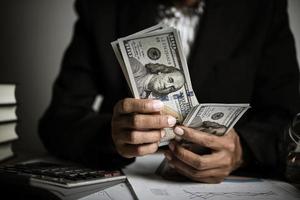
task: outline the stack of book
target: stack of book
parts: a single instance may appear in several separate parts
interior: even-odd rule
[[[16,133],[17,117],[16,112],[17,104],[15,94],[16,85],[14,84],[1,84],[0,82],[0,162],[9,158],[13,156],[14,154],[12,150],[12,142],[18,139],[18,135]]]

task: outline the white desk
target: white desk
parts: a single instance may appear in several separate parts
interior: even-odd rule
[[[287,200],[300,199],[300,194],[299,190],[289,184],[284,182],[249,178],[242,178],[230,177],[222,183],[218,184],[206,184],[191,182],[177,182],[165,180],[154,173],[163,159],[163,156],[159,154],[155,154],[138,158],[135,162],[124,169],[124,171],[133,189],[135,194],[132,194],[127,184],[121,184],[96,193],[88,196],[80,200],[97,200],[101,199],[108,200],[118,199],[131,200],[136,198],[141,199],[152,200],[156,199],[161,200],[193,199],[218,200],[257,200],[255,199],[263,200],[267,199],[274,200]]]
[[[249,199],[254,200],[258,199],[287,200],[300,199],[300,192],[296,188],[289,184],[284,182],[249,178],[247,179],[236,179],[231,177],[220,184],[206,184],[191,182],[178,182],[166,180],[154,173],[163,159],[162,154],[155,154],[137,158],[135,162],[125,168],[124,171],[130,183],[130,184],[122,183],[98,192],[92,193],[79,199],[82,200],[114,200],[112,199],[132,200],[137,198],[142,199],[159,200],[194,199],[216,200],[220,199],[222,200]],[[134,192],[130,189],[133,188]]]

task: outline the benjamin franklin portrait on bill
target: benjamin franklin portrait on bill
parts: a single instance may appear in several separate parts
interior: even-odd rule
[[[174,67],[161,64],[151,63],[144,65],[134,58],[130,58],[130,62],[132,69],[133,74],[138,91],[141,98],[147,98],[151,95],[154,97],[161,97],[165,96],[182,88],[185,82],[184,76],[181,71]]]
[[[213,121],[204,121],[202,122],[200,118],[200,120],[196,120],[194,119],[190,126],[191,127],[196,128],[194,129],[199,130],[208,133],[213,134],[219,136],[220,136],[224,135],[227,130],[227,128],[226,126]]]

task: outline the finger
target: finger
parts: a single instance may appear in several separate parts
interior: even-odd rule
[[[152,143],[150,144],[134,145],[130,144],[126,144],[122,147],[124,148],[118,153],[121,153],[122,156],[129,158],[140,156],[145,156],[143,155],[151,154],[156,152],[158,148],[158,143]]]
[[[212,169],[222,167],[224,166],[224,163],[222,159],[223,158],[222,154],[218,152],[210,154],[204,155],[199,155],[183,147],[177,143],[172,141],[169,145],[170,149],[175,157],[195,169],[199,170]]]
[[[174,130],[174,133],[182,138],[186,140],[200,145],[204,147],[207,147],[214,150],[221,150],[225,148],[226,147],[226,143],[222,137],[217,136],[210,134],[191,128],[190,128],[183,126],[176,126]]]
[[[225,168],[220,168],[204,170],[197,170],[191,167],[185,163],[177,159],[173,159],[168,161],[170,167],[176,169],[176,171],[177,171],[185,176],[197,181],[204,181],[204,180],[213,178],[214,179],[223,179],[229,175],[230,171],[229,169]]]
[[[198,181],[198,182],[212,184],[216,184],[220,183],[224,181],[224,178],[217,178],[211,177],[209,178],[202,178],[199,180]],[[196,179],[195,181],[197,181]]]
[[[135,130],[133,131],[128,131],[120,133],[117,139],[123,143],[130,144],[137,144],[152,143],[159,142],[161,138],[165,135],[165,133],[163,129],[159,129],[161,130],[140,131]]]
[[[163,102],[162,102],[158,100],[146,99],[141,99],[127,98],[118,102],[115,107],[115,113],[121,114],[138,113],[149,113],[158,112],[162,110],[164,105]]]
[[[182,175],[187,177],[192,180],[203,183],[212,183],[210,184],[221,183],[223,181],[224,181],[225,178],[221,177],[214,177],[200,178],[195,176],[191,176],[187,174],[183,171],[180,169],[175,169],[178,173]]]
[[[174,117],[165,115],[152,115],[138,114],[134,114],[132,115],[128,115],[120,117],[120,119],[115,123],[117,123],[119,127],[135,129],[136,130],[155,129],[160,129],[165,128],[172,127],[176,124],[176,120]]]
[[[216,169],[202,170],[197,172],[197,174],[196,178],[199,179],[206,179],[213,178],[224,179],[229,176],[230,172],[230,170],[226,168],[218,168]]]

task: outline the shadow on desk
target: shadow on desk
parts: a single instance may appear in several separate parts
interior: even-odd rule
[[[0,182],[1,194],[2,196],[6,198],[4,199],[11,200],[56,200],[60,200],[60,198],[59,198],[49,191],[48,191],[45,189],[34,187],[33,187],[26,185],[21,185],[1,184]]]

